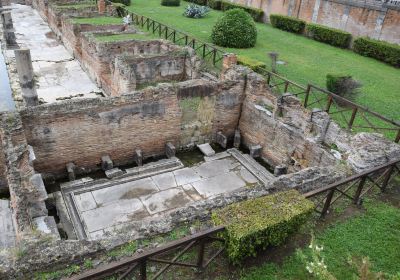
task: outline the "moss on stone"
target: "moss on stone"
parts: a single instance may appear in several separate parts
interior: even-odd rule
[[[248,256],[255,256],[258,249],[263,249],[271,245],[275,246],[283,243],[288,235],[296,231],[306,220],[312,212],[314,208],[314,204],[305,198],[295,190],[291,190],[286,192],[280,192],[275,194],[233,204],[212,213],[212,219],[216,225],[226,225],[226,230],[223,234],[225,239],[228,255],[231,261],[235,263]]]

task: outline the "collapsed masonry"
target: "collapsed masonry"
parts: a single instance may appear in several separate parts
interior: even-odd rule
[[[33,106],[20,106],[16,113],[0,113],[0,189],[9,193],[9,201],[0,205],[7,224],[4,230],[4,247],[24,246],[27,253],[13,261],[11,251],[0,257],[0,278],[28,278],[33,271],[81,260],[88,255],[112,248],[125,242],[168,231],[185,222],[208,219],[212,209],[235,202],[293,188],[303,192],[327,185],[353,173],[361,172],[400,157],[400,146],[376,134],[362,133],[354,135],[340,127],[322,110],[309,111],[303,108],[299,99],[289,93],[279,97],[272,93],[262,76],[235,64],[235,56],[225,56],[220,77],[213,77],[202,72],[201,62],[190,48],[182,48],[162,40],[125,39],[127,35],[138,33],[132,27],[126,28],[121,25],[99,26],[75,23],[69,16],[96,16],[97,11],[93,7],[66,13],[58,13],[60,3],[51,2],[47,5],[35,0],[33,4],[92,79],[105,92],[103,97],[66,100]],[[200,148],[208,154],[203,161],[192,166],[184,166],[176,151],[192,149],[205,144]],[[225,150],[213,155],[207,143],[215,143]],[[100,38],[119,35],[123,40],[108,41]],[[261,160],[275,170],[274,175],[261,165]]]

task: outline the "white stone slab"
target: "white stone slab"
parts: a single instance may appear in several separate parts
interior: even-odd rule
[[[123,199],[98,208],[87,211],[81,214],[83,221],[86,226],[88,232],[94,232],[100,230],[122,223],[137,219],[141,219],[149,215],[139,199],[129,199],[123,200]]]
[[[244,167],[241,167],[239,173],[242,179],[246,181],[247,183],[254,184],[258,182],[259,182],[257,178],[252,174]]]
[[[189,168],[182,168],[184,169],[180,169],[173,172],[174,173],[176,182],[178,186],[180,186],[194,182],[201,180],[201,178],[193,169]]]
[[[191,202],[192,201],[188,195],[180,188],[171,188],[173,189],[164,190],[146,197],[141,198],[149,213],[153,214],[172,209],[182,207]]]
[[[233,160],[229,158],[207,162],[204,163],[198,166],[193,168],[197,174],[201,176],[203,178],[208,178],[216,176],[225,173],[229,172],[232,167],[232,164]]]
[[[192,183],[193,187],[205,198],[206,198],[223,193],[227,193],[246,186],[246,183],[237,175],[233,171],[228,173],[222,174],[211,178]]]
[[[197,146],[204,155],[208,157],[211,156],[215,155],[215,151],[213,149],[210,145],[209,143],[204,143],[206,144],[197,145]]]
[[[176,183],[174,174],[171,172],[166,172],[168,173],[163,173],[152,177],[153,180],[157,186],[160,190],[164,190],[177,187],[177,183]]]
[[[75,200],[81,212],[87,211],[96,208],[97,206],[96,202],[91,192],[87,192],[77,195],[75,195]]]
[[[122,199],[128,199],[146,195],[159,191],[155,184],[150,177],[138,180],[129,182],[113,186],[96,190],[92,192],[94,197],[97,204],[105,204],[113,202]]]
[[[183,190],[194,200],[196,201],[204,199],[202,197],[197,191],[191,184],[187,184],[182,186]]]

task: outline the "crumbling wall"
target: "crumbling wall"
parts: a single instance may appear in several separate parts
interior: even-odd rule
[[[6,180],[6,162],[2,144],[1,146],[0,144],[0,194],[6,193],[8,192],[8,188]],[[3,143],[2,136],[3,132],[4,131],[0,130],[0,143]]]
[[[61,20],[61,25],[62,41],[67,50],[78,59],[81,60],[82,50],[81,40],[83,32],[108,31],[123,31],[124,27],[121,19],[121,24],[94,25],[90,24],[82,24],[74,23],[73,18],[67,17],[63,17]]]
[[[253,145],[261,145],[262,149],[262,157],[272,166],[283,164],[287,165],[292,172],[308,167],[315,166],[326,166],[336,164],[336,159],[324,147],[317,143],[318,127],[313,125],[311,113],[302,107],[300,100],[291,95],[287,95],[280,97],[273,95],[267,87],[263,78],[256,73],[250,73],[247,77],[246,98],[243,105],[239,128],[242,134],[244,144],[249,147]]]
[[[45,173],[61,174],[65,172],[65,165],[70,162],[74,162],[77,166],[89,169],[98,169],[102,155],[110,155],[117,165],[133,162],[133,157],[135,149],[141,149],[144,156],[164,155],[166,142],[171,142],[179,149],[213,139],[218,130],[232,137],[240,115],[240,108],[242,92],[231,91],[228,86],[202,80],[193,80],[175,84],[162,84],[156,88],[150,88],[124,96],[95,99],[74,100],[55,104],[37,106],[23,110],[21,114],[28,143],[34,148],[37,159],[35,163],[35,168],[38,172]],[[226,123],[220,122],[224,115],[234,119]],[[194,111],[189,115],[185,112],[189,110]]]
[[[124,53],[128,53],[131,55],[150,55],[163,54],[174,51],[179,49],[179,47],[167,41],[161,40],[151,40],[147,41],[137,40],[129,40],[110,42],[102,42],[96,39],[96,35],[114,34],[112,32],[99,32],[95,33],[86,33],[82,34],[82,52],[81,63],[83,67],[94,81],[96,81],[97,85],[102,88],[107,95],[110,95],[111,91],[111,73],[112,65],[116,57]]]

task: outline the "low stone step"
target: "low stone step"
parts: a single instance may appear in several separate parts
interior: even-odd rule
[[[197,146],[204,155],[208,157],[215,155],[215,151],[213,149],[210,145],[209,143],[204,143],[206,144],[197,145]]]
[[[265,185],[269,184],[277,178],[272,174],[255,160],[250,155],[241,153],[240,151],[235,148],[232,149],[229,149],[227,152],[233,156],[236,159],[244,166],[247,168],[250,173],[251,173],[259,180]]]

